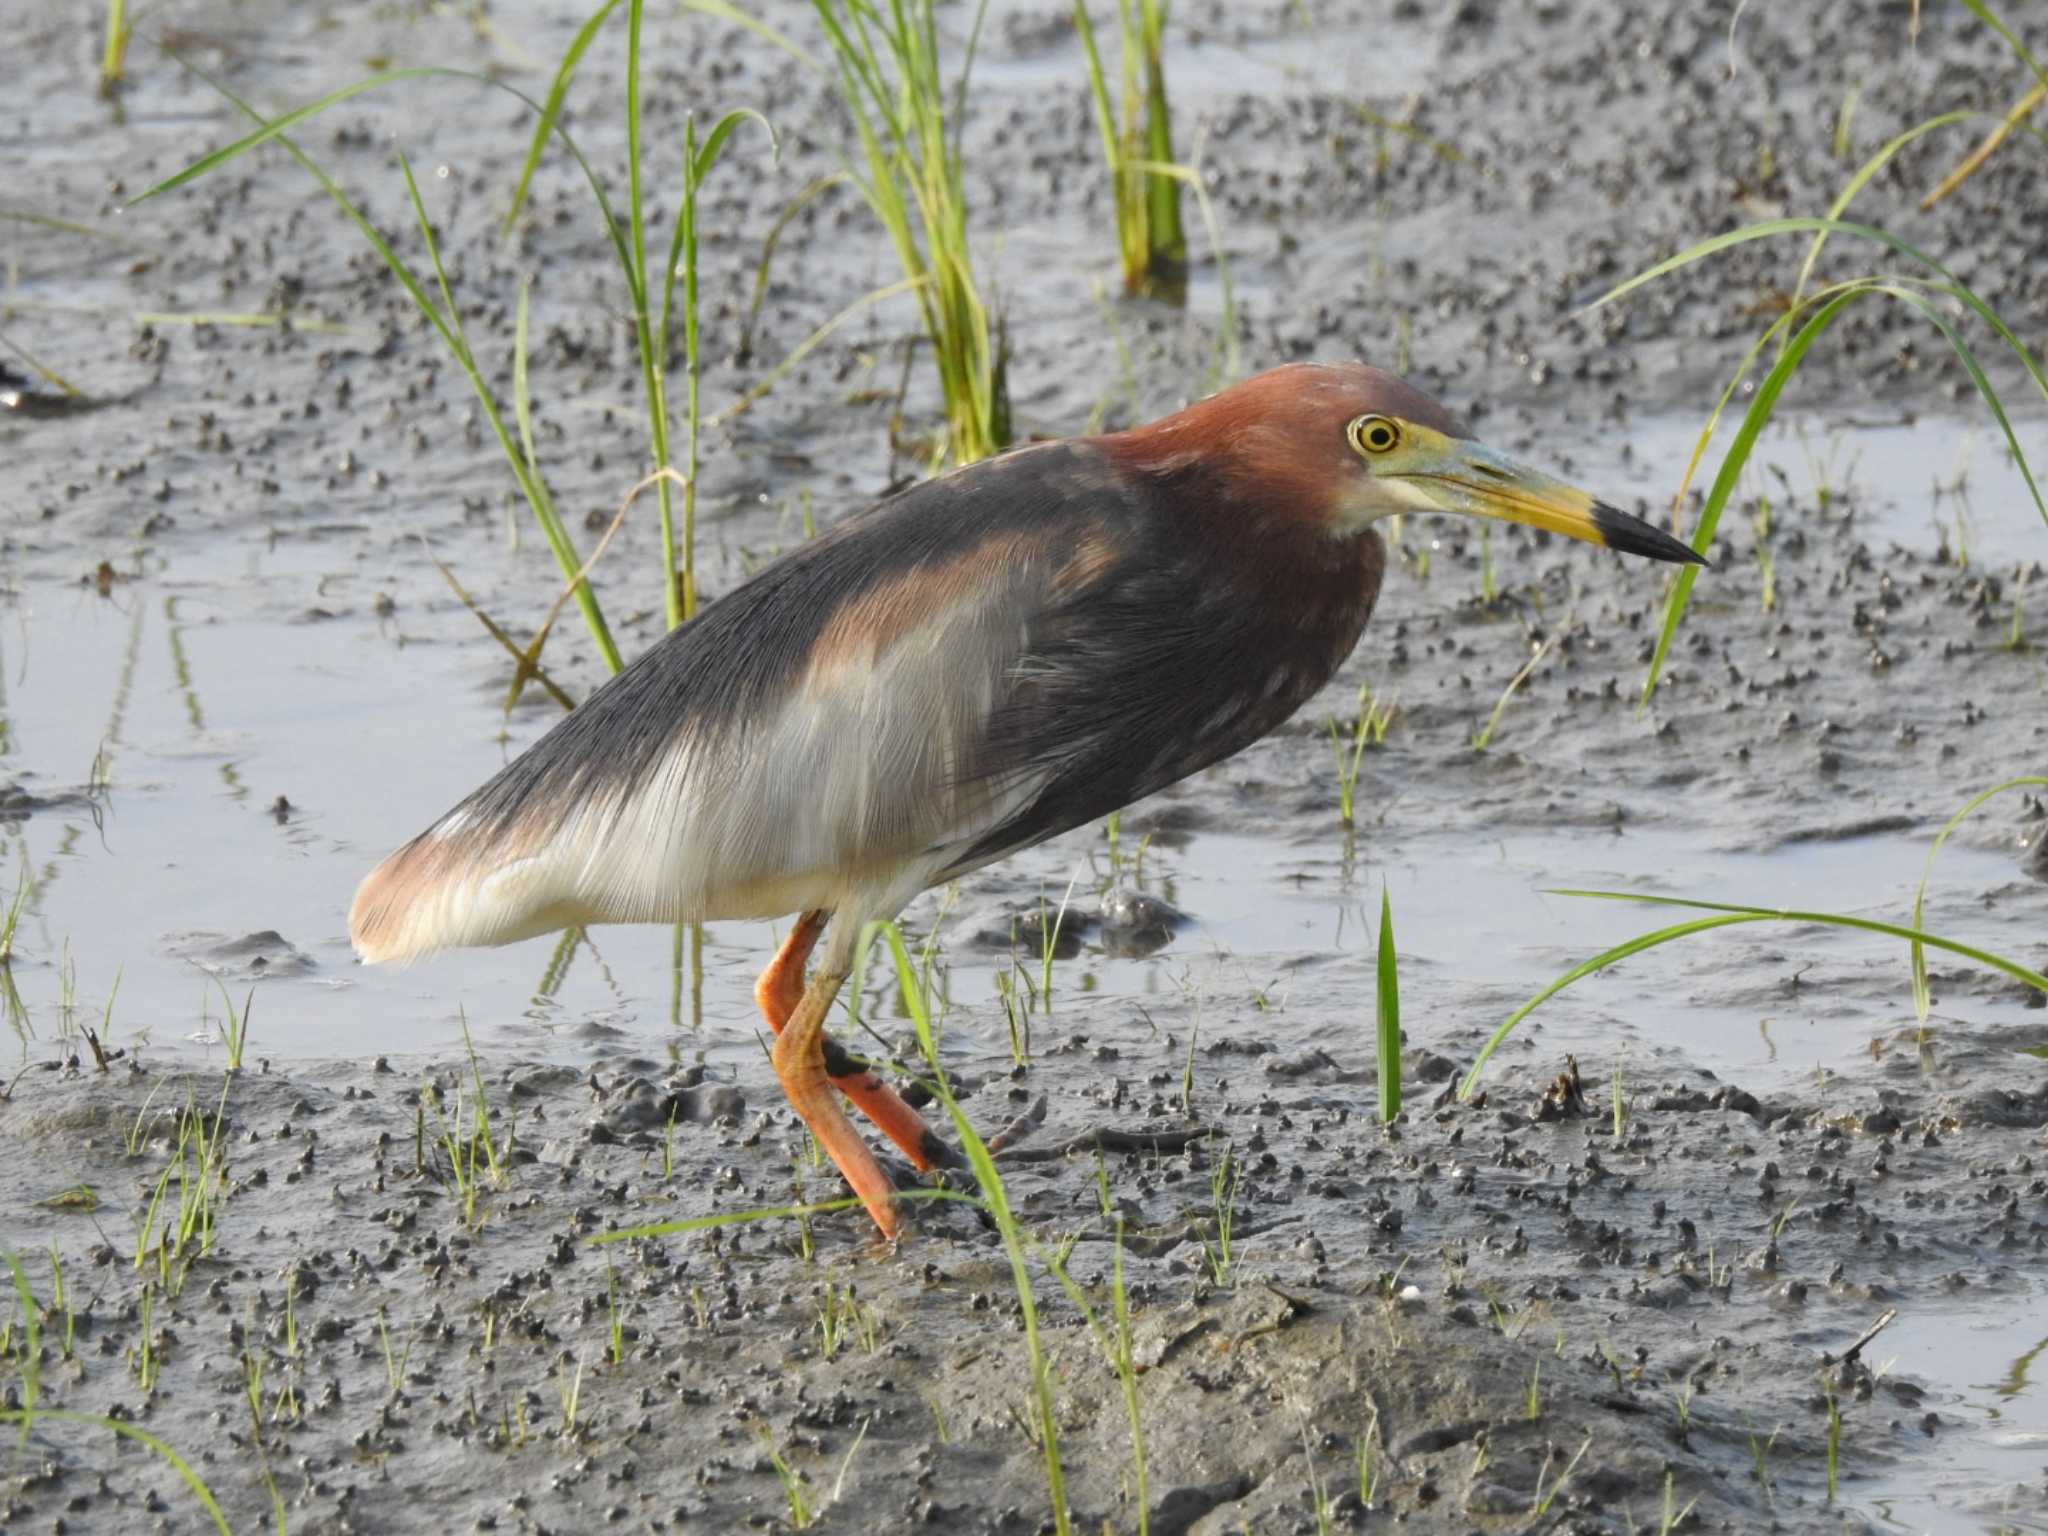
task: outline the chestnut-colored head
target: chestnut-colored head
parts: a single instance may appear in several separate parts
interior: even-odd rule
[[[1512,520],[1611,548],[1667,561],[1704,563],[1694,551],[1667,534],[1539,471],[1522,466],[1474,441],[1444,407],[1396,375],[1356,362],[1288,364],[1260,373],[1161,420],[1105,440],[1105,449],[1129,469],[1164,475],[1198,471],[1214,477],[1238,507],[1281,526],[1306,527],[1335,539],[1359,538],[1378,519],[1400,512],[1445,512]]]

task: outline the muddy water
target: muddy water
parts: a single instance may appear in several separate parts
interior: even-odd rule
[[[1039,1156],[1109,1126],[1164,1135],[1105,1167],[1131,1222],[1156,1529],[1313,1529],[1304,1498],[1381,1425],[1391,1508],[1420,1528],[1517,1528],[1587,1434],[1599,1444],[1556,1507],[1582,1530],[1655,1526],[1666,1486],[1720,1528],[2042,1529],[2041,1063],[2048,1018],[2004,978],[1939,956],[1924,1038],[1895,945],[1808,928],[1736,929],[1643,956],[1561,995],[1502,1050],[1482,1108],[1431,1105],[1449,1073],[1537,986],[1666,916],[1546,893],[1561,886],[1766,902],[1904,921],[1934,833],[1970,792],[2044,765],[2040,520],[1936,338],[1877,308],[1851,312],[1763,443],[1658,698],[1634,711],[1662,573],[1516,535],[1410,522],[1368,639],[1327,695],[1275,739],[1124,817],[1116,862],[1099,828],[1012,860],[908,914],[937,938],[949,1066],[985,1128],[1048,1101],[1011,1179],[1044,1235],[1083,1229],[1083,1278],[1107,1275],[1091,1155]],[[1,1120],[8,1245],[58,1248],[93,1295],[80,1360],[46,1372],[44,1403],[141,1412],[176,1446],[211,1445],[252,1353],[323,1405],[204,1462],[238,1529],[268,1522],[267,1463],[302,1528],[386,1527],[408,1514],[518,1526],[785,1520],[753,1423],[790,1454],[835,1529],[1036,1529],[1044,1481],[1013,1419],[1019,1356],[998,1257],[968,1217],[935,1214],[899,1256],[872,1253],[855,1222],[818,1222],[809,1258],[783,1233],[640,1246],[618,1268],[637,1347],[606,1363],[610,1289],[590,1229],[821,1193],[765,1078],[749,997],[773,924],[712,925],[696,959],[654,928],[369,972],[350,964],[341,917],[358,874],[548,725],[538,695],[504,716],[505,661],[424,558],[422,540],[508,625],[530,624],[556,585],[461,382],[325,202],[276,154],[136,210],[119,201],[235,131],[210,89],[143,48],[118,116],[91,99],[77,17],[8,18],[6,204],[99,232],[7,222],[4,335],[92,398],[70,409],[33,384],[0,417],[7,601],[0,620],[10,867],[34,873],[13,941],[18,1057]],[[1745,218],[1822,209],[1844,175],[1827,142],[1853,84],[1859,152],[1933,109],[2005,104],[2012,73],[1963,18],[1932,13],[1916,48],[1881,8],[1653,26],[1597,3],[1488,22],[1339,7],[1189,10],[1170,66],[1218,201],[1250,367],[1297,355],[1401,355],[1495,441],[1624,502],[1667,503],[1705,408],[1795,255],[1699,267],[1604,332],[1567,311],[1678,243]],[[506,388],[512,297],[533,276],[540,450],[571,517],[608,513],[642,455],[618,285],[575,180],[552,163],[513,243],[491,231],[524,143],[510,99],[433,84],[358,98],[303,136],[416,258],[391,147],[414,155],[481,353]],[[1102,303],[1108,246],[1077,55],[1057,5],[996,7],[968,139],[1029,430],[1138,419],[1205,387],[1223,285],[1200,239],[1188,310]],[[840,140],[833,112],[806,74],[732,34],[665,14],[650,17],[650,136],[672,138],[698,84],[774,116],[784,153],[716,180],[706,272],[715,410],[829,315],[891,275],[859,207],[835,194],[790,227],[747,359],[733,356],[762,231]],[[907,314],[868,314],[709,443],[704,571],[715,595],[776,550],[910,470],[887,433]],[[499,69],[533,92],[581,20],[572,9],[498,5],[480,30],[451,12],[196,5],[159,14],[197,61],[277,109],[391,62]],[[219,980],[253,1004],[253,1073],[231,1090],[235,1180],[216,1258],[145,1324],[130,1256],[179,1102],[219,1093]],[[1864,196],[1927,249],[1971,251],[1970,280],[2014,317],[2043,301],[2025,222],[2037,185],[2014,158],[1931,217],[1910,204],[1958,146],[1924,144]],[[2041,965],[2040,807],[2010,796],[1963,829],[1933,871],[1928,926]],[[452,1085],[465,1020],[526,1157],[472,1231],[413,1147],[421,1075]],[[115,1531],[158,1497],[191,1529],[188,1496],[163,1470],[108,1454],[46,1423],[10,1511]],[[1121,1399],[1073,1317],[1052,1309],[1077,1510],[1134,1527]],[[1372,927],[1384,887],[1398,929],[1414,1106],[1398,1141],[1369,1132]],[[1080,950],[1059,960],[1019,1078],[1001,997],[1013,926],[1071,893]],[[1344,831],[1325,727],[1366,684],[1397,709]],[[650,518],[609,555],[605,598],[629,651],[658,632]],[[1090,922],[1111,890],[1143,890],[1184,915],[1166,948],[1136,957]],[[1238,1271],[1213,1268],[1212,1127],[1248,1162]],[[587,63],[579,137],[615,176],[617,48]],[[824,1355],[814,1315],[828,1279],[874,1308],[878,1346]],[[61,1070],[108,1005],[127,1078]],[[1564,635],[1477,753],[1470,740],[1536,641]],[[1587,1119],[1532,1113],[1569,1056],[1585,1073]],[[1846,1424],[1838,1502],[1826,1500],[1823,1357]],[[1419,124],[1462,159],[1374,130],[1427,77]],[[602,674],[566,621],[548,661],[572,693]],[[394,1394],[372,1314],[379,1302],[418,1355]],[[288,1268],[314,1343],[294,1355],[277,1319]],[[152,1326],[179,1341],[147,1394],[135,1355]],[[36,1204],[81,1181],[106,1202],[90,1221]],[[1886,1307],[1900,1313],[1854,1366],[1833,1362]],[[864,1011],[893,1037],[901,1002],[876,978]],[[579,1368],[590,1392],[580,1427],[557,1422]]]

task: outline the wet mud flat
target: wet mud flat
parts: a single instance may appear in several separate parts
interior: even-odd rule
[[[1470,1105],[1439,1094],[1453,1064],[1423,1046],[1409,1052],[1417,1104],[1390,1130],[1374,1126],[1370,1064],[1350,1050],[1284,1052],[1234,1020],[1197,1048],[1183,1108],[1185,1043],[1081,1006],[1068,1035],[1028,1069],[960,1062],[952,1077],[970,1116],[991,1129],[1036,1106],[1042,1120],[1002,1161],[1012,1204],[1109,1317],[1112,1234],[1120,1222],[1154,1532],[1315,1531],[1318,1496],[1331,1529],[1637,1531],[1689,1507],[1685,1530],[1880,1530],[1865,1490],[1920,1483],[1931,1495],[1897,1524],[1934,1530],[1955,1425],[1948,1387],[1886,1366],[1885,1334],[1858,1340],[1897,1306],[2037,1305],[2048,1085],[2012,1086],[2009,1038],[1948,1034],[1940,1057],[1831,1078],[1824,1091],[1758,1094],[1700,1071],[1655,1069],[1633,1081],[1619,1138],[1597,1083],[1579,1096],[1517,1068]],[[895,1250],[881,1249],[856,1211],[592,1247],[595,1232],[828,1192],[773,1092],[626,1056],[587,1070],[520,1061],[485,1072],[503,1163],[469,1207],[436,1128],[471,1079],[467,1061],[302,1062],[233,1079],[145,1069],[30,1071],[0,1117],[0,1181],[14,1242],[47,1297],[46,1246],[61,1259],[71,1317],[44,1312],[36,1403],[130,1422],[181,1451],[240,1530],[270,1527],[272,1479],[293,1531],[789,1529],[779,1457],[823,1529],[1034,1532],[1048,1527],[1018,1309],[998,1237],[967,1207],[925,1204]],[[201,1530],[205,1519],[167,1464],[103,1430],[45,1417],[11,1465],[3,1513],[14,1530]],[[1074,1307],[1041,1298],[1075,1528],[1135,1529],[1135,1465],[1119,1379]],[[143,1317],[129,1206],[146,1205],[176,1149],[188,1098],[226,1140],[211,1251],[173,1260],[173,1288]],[[2039,1478],[1954,1506],[1951,1528],[2041,1529]],[[52,1198],[82,1182],[101,1192],[96,1214]],[[1826,1502],[1831,1414],[1838,1504]]]
[[[1668,1508],[1704,1530],[2045,1530],[2041,1402],[2044,1019],[2021,988],[1938,956],[1929,1031],[1915,1029],[1902,955],[1803,930],[1743,931],[1580,986],[1522,1027],[1471,1107],[1435,1101],[1497,1021],[1543,981],[1625,934],[1547,901],[1487,929],[1488,875],[1768,901],[1781,889],[1903,921],[1927,842],[1966,796],[2041,763],[2048,716],[2033,514],[1961,417],[1968,385],[1908,314],[1864,305],[1812,356],[1794,394],[1835,414],[1807,441],[1776,438],[1741,509],[1650,710],[1632,709],[1663,589],[1653,575],[1517,532],[1406,527],[1378,617],[1332,691],[1276,737],[1124,821],[1188,923],[1149,961],[1083,943],[1019,1073],[977,929],[1004,930],[1101,854],[1091,831],[976,876],[941,929],[954,982],[945,1062],[983,1134],[1046,1107],[1002,1167],[1028,1227],[1104,1308],[1122,1216],[1154,1531],[1313,1531],[1318,1486],[1339,1529],[1658,1531]],[[830,1195],[748,1032],[762,932],[746,930],[689,1023],[671,1028],[656,964],[607,934],[599,988],[532,999],[536,957],[451,958],[401,979],[349,969],[341,914],[360,871],[553,719],[537,697],[503,720],[503,662],[418,549],[422,533],[494,615],[538,616],[559,586],[538,539],[507,537],[506,474],[454,368],[303,174],[274,153],[126,214],[121,200],[241,129],[201,82],[142,54],[118,115],[92,101],[77,21],[44,9],[0,23],[22,73],[8,198],[120,238],[9,224],[8,336],[88,388],[78,405],[24,382],[0,419],[9,691],[5,816],[42,875],[11,966],[31,1016],[0,1112],[0,1225],[39,1306],[36,1365],[17,1315],[5,1403],[120,1417],[189,1458],[240,1530],[289,1529],[773,1529],[792,1523],[778,1456],[827,1530],[1039,1530],[1048,1508],[1008,1265],[972,1211],[935,1204],[891,1254],[850,1214],[595,1248],[604,1229]],[[1244,366],[1329,354],[1408,365],[1495,444],[1649,509],[1668,497],[1700,416],[1798,255],[1749,247],[1585,325],[1571,311],[1656,255],[1745,219],[1824,209],[1848,170],[1829,142],[1852,89],[1860,151],[1934,110],[2010,104],[2011,58],[1951,7],[1907,44],[1895,7],[1852,3],[1659,17],[1619,4],[1308,9],[1317,32],[1234,3],[1175,9],[1182,121],[1199,126],[1237,289]],[[358,97],[304,138],[417,260],[391,147],[414,152],[474,339],[503,387],[519,280],[534,277],[536,434],[562,506],[603,521],[645,456],[629,328],[581,187],[552,159],[510,245],[495,230],[526,139],[517,110],[438,88]],[[967,130],[973,195],[989,216],[1025,431],[1137,421],[1204,389],[1218,362],[1219,281],[1198,238],[1189,309],[1100,303],[1110,230],[1065,6],[997,7]],[[650,10],[649,132],[672,142],[703,81],[776,120],[783,155],[707,187],[708,406],[728,405],[829,315],[894,276],[865,211],[841,188],[790,223],[759,317],[746,321],[761,235],[844,141],[823,82],[726,32]],[[897,314],[853,326],[710,438],[702,569],[714,598],[791,539],[903,480],[934,404]],[[448,59],[541,86],[587,8],[498,4],[489,29],[414,8],[177,7],[203,59],[273,111],[392,63]],[[1934,214],[1911,210],[1959,145],[1930,136],[1864,194],[1907,239],[1953,254],[2017,326],[2042,313],[2035,164],[2010,152]],[[104,1430],[46,1416],[8,1467],[0,1518],[23,1530],[209,1529],[168,1464]],[[1970,822],[1942,855],[1927,924],[2041,966],[2043,813],[2017,795]],[[1070,1302],[1040,1279],[1076,1524],[1135,1529],[1135,1464],[1119,1383]],[[1410,1045],[1410,1112],[1391,1133],[1372,1125],[1369,949],[1327,915],[1376,902],[1393,885]],[[1326,727],[1365,683],[1400,706],[1350,837],[1336,827]],[[159,1231],[198,1135],[220,1136],[227,1174],[207,1251],[165,1285]],[[192,958],[240,990],[260,978],[254,1067],[226,1084],[194,1032]],[[474,1094],[455,1021],[467,1005],[505,1166],[469,1208],[438,1132]],[[600,576],[629,649],[659,632],[652,521],[629,521]],[[600,45],[579,76],[577,132],[616,186],[618,48]],[[87,1005],[121,983],[113,1071],[80,1067],[63,967],[76,959]],[[62,671],[104,615],[117,660],[163,641],[161,673]],[[588,640],[564,626],[548,664],[580,696],[602,677]],[[1536,645],[1556,639],[1483,754],[1470,736]],[[1909,438],[1897,472],[1852,469],[1873,421]],[[1408,112],[1416,80],[1433,82],[1413,121],[1464,159],[1370,125]],[[1228,1273],[1218,1274],[1217,1169],[1236,1192]],[[1987,1372],[1967,1346],[1985,1318],[2012,1342]],[[1551,1089],[1576,1054],[1586,1106]],[[1823,274],[1865,265],[1836,241]]]

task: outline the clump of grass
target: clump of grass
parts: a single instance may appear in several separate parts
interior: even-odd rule
[[[1074,0],[1074,22],[1084,48],[1092,97],[1111,186],[1125,290],[1134,295],[1184,301],[1188,261],[1178,182],[1173,177],[1145,169],[1146,163],[1174,164],[1162,47],[1168,7],[1165,0],[1115,0],[1121,55],[1121,105],[1113,108],[1087,0]]]
[[[559,66],[545,106],[503,83],[458,70],[429,68],[388,71],[363,79],[271,121],[218,83],[215,87],[256,125],[257,130],[149,189],[140,201],[180,187],[266,142],[276,141],[320,184],[397,279],[465,375],[566,581],[606,667],[615,672],[623,663],[573,540],[557,511],[536,453],[525,388],[524,287],[520,296],[521,326],[514,357],[516,434],[471,349],[412,170],[402,151],[399,158],[417,228],[426,248],[438,297],[330,177],[286,135],[296,125],[362,92],[400,81],[432,78],[473,80],[508,92],[537,114],[537,127],[508,218],[516,216],[543,147],[552,136],[565,146],[581,168],[626,283],[644,384],[650,445],[660,496],[666,618],[672,627],[695,612],[695,484],[698,468],[700,337],[698,314],[698,193],[741,124],[767,121],[748,109],[727,113],[698,141],[695,118],[685,124],[681,203],[670,237],[657,305],[647,257],[639,78],[640,0],[628,5],[626,120],[630,204],[624,224],[615,215],[597,176],[559,120],[570,77],[619,0],[606,0],[580,29]],[[681,321],[688,378],[687,451],[680,550],[674,520],[665,371],[679,276],[683,287]],[[764,36],[783,41],[773,30],[755,26]]]
[[[852,1285],[841,1287],[828,1277],[817,1311],[817,1322],[821,1355],[828,1360],[834,1358],[849,1338],[858,1343],[865,1354],[873,1355],[880,1346],[879,1323],[872,1309],[860,1303]]]
[[[1748,1434],[1748,1442],[1753,1464],[1752,1471],[1754,1477],[1764,1494],[1767,1505],[1774,1502],[1775,1479],[1769,1468],[1769,1457],[1779,1433],[1775,1427],[1767,1439],[1760,1440],[1752,1429]]]
[[[16,1316],[0,1334],[0,1353],[16,1366],[19,1379],[19,1398],[24,1412],[32,1415],[38,1401],[43,1349],[41,1335],[41,1310],[34,1296],[26,1272],[17,1255],[10,1250],[4,1256],[11,1273],[16,1301]],[[31,1419],[23,1418],[21,1440],[25,1449]],[[15,1332],[18,1323],[21,1333],[20,1344],[16,1345]]]
[[[1748,405],[1709,492],[1693,536],[1693,548],[1705,553],[1762,429],[1807,352],[1850,305],[1867,296],[1885,297],[1916,310],[1942,333],[2000,431],[2043,521],[2048,523],[2048,505],[2002,403],[1952,312],[1959,307],[1974,315],[2012,352],[2044,399],[2048,399],[2048,374],[2016,333],[1988,303],[1943,264],[1887,230],[1843,218],[1852,200],[1900,150],[1921,136],[1965,120],[1971,114],[1956,112],[1929,118],[1891,139],[1852,175],[1823,218],[1774,218],[1704,240],[1622,282],[1588,306],[1588,313],[1696,261],[1741,244],[1791,234],[1811,236],[1789,307],[1768,326],[1738,365],[1702,429],[1672,505],[1679,506],[1730,401],[1749,384],[1750,371],[1774,341],[1778,348],[1775,362],[1752,388]],[[1904,274],[1859,276],[1807,292],[1807,283],[1829,238],[1839,234],[1879,244],[1911,265]],[[1674,580],[1642,692],[1640,704],[1647,706],[1689,601],[1700,567],[1686,566]],[[1962,0],[1966,7],[1997,32],[2032,73],[2047,82],[2048,75],[2020,42],[1980,0]]]
[[[933,0],[813,0],[837,66],[839,90],[860,138],[863,165],[852,176],[890,238],[906,281],[912,282],[936,365],[947,422],[946,448],[956,463],[969,463],[1007,446],[1011,436],[1006,346],[979,289],[969,245],[963,162],[957,126],[949,132],[947,89],[942,79]],[[954,113],[964,103],[986,0],[974,12],[965,55],[952,95]]]
[[[420,1112],[416,1113],[416,1142],[424,1138],[424,1112],[433,1113],[438,1133],[436,1140],[448,1166],[448,1176],[460,1202],[465,1229],[474,1232],[482,1225],[481,1195],[486,1184],[493,1188],[502,1187],[507,1179],[505,1159],[509,1154],[517,1126],[507,1128],[501,1148],[478,1057],[464,1016],[461,1025],[470,1070],[468,1087],[458,1082],[450,1112],[444,1115],[441,1091],[430,1082],[422,1086],[419,1098]],[[422,1149],[416,1149],[416,1166],[423,1166]]]
[[[179,1293],[192,1260],[211,1251],[220,1205],[227,1193],[225,1106],[231,1077],[224,1076],[221,1095],[210,1118],[197,1104],[191,1092],[175,1123],[175,1145],[156,1181],[138,1232],[132,1267],[142,1273],[155,1260],[155,1280],[173,1300]],[[175,1205],[167,1203],[173,1182],[177,1185]]]
[[[407,1364],[418,1330],[406,1338],[403,1348],[397,1351],[393,1349],[386,1309],[380,1304],[375,1315],[390,1396],[395,1398],[402,1389]],[[487,1310],[485,1321],[485,1341],[484,1352],[488,1355],[494,1320]]]
[[[37,883],[33,870],[24,852],[21,874],[14,893],[8,904],[4,917],[0,919],[0,970],[9,969],[13,959],[15,936],[22,913],[36,892]]]
[[[1049,915],[1042,889],[1039,904],[1040,972],[1039,1003],[1049,1016],[1052,1009],[1052,968],[1061,929],[1064,923],[1075,885],[1079,879],[1078,872],[1070,880],[1057,911]]]
[[[560,1435],[565,1440],[573,1442],[581,1435],[580,1397],[584,1366],[584,1359],[579,1354],[574,1361],[573,1371],[569,1370],[565,1361],[557,1364],[557,1387],[560,1416]]]

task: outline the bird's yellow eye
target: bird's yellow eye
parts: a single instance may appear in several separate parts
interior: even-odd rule
[[[1350,438],[1355,448],[1363,454],[1374,455],[1384,454],[1396,447],[1400,440],[1399,426],[1392,420],[1380,415],[1369,415],[1358,418],[1350,426]]]

